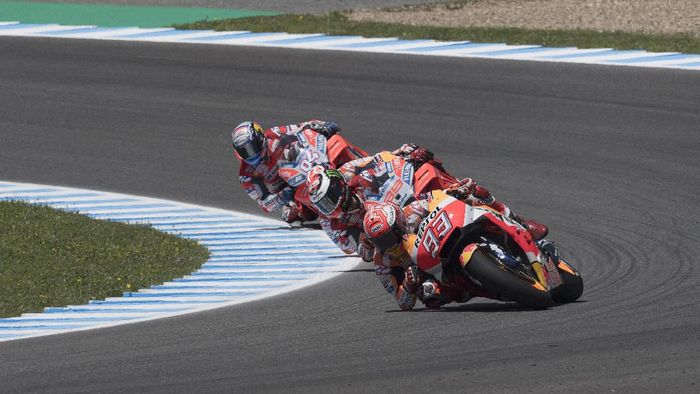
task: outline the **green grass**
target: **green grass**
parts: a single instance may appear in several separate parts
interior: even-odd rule
[[[22,313],[40,311],[45,307],[85,303],[89,300],[121,295],[125,291],[131,291],[157,284],[192,272],[208,259],[208,250],[197,243],[160,232],[148,227],[96,220],[77,214],[54,210],[48,207],[15,202],[0,202],[0,317],[18,316]]]
[[[477,27],[453,28],[426,26],[413,26],[398,24],[371,22],[359,22],[351,21],[341,13],[335,12],[323,16],[301,15],[288,15],[264,17],[256,17],[215,21],[202,21],[175,27],[185,29],[246,30],[257,32],[320,33],[332,35],[361,35],[367,37],[397,37],[407,39],[431,39],[449,41],[469,40],[474,42],[541,45],[553,47],[603,48],[628,49],[643,49],[655,52],[671,52],[700,53],[700,37],[689,34],[650,34],[619,32],[601,32],[589,30],[540,30],[516,28],[487,28]]]

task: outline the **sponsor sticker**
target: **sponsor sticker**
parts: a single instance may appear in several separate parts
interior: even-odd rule
[[[316,142],[316,148],[325,155],[327,152],[326,144],[327,142],[326,138],[320,135],[318,135]]]
[[[434,209],[434,210],[430,212],[428,216],[421,221],[418,228],[417,237],[414,246],[417,248],[420,244],[422,238],[426,228],[432,219],[434,219],[440,212],[442,208],[439,206]]]
[[[306,179],[306,175],[304,174],[299,174],[295,176],[288,181],[289,185],[293,187],[296,187],[303,183]]]
[[[402,176],[402,180],[406,183],[410,185],[412,185],[413,175],[413,166],[408,163],[407,162],[404,166]]]

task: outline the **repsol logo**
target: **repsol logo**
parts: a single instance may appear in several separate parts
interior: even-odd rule
[[[441,207],[438,206],[425,218],[420,223],[418,228],[416,240],[413,247],[418,247],[423,236],[425,230],[428,226],[429,222],[433,219],[440,213]]]

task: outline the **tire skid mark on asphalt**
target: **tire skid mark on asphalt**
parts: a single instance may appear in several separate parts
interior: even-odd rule
[[[593,217],[587,227],[579,227],[569,230],[569,237],[578,239],[578,243],[568,245],[564,258],[571,255],[572,261],[584,261],[587,255],[588,264],[596,266],[596,270],[582,271],[586,286],[580,307],[581,315],[592,321],[600,319],[599,324],[607,329],[612,329],[605,317],[613,313],[632,322],[627,328],[643,329],[657,322],[659,318],[658,305],[665,303],[672,307],[662,313],[670,318],[685,314],[696,314],[696,304],[684,303],[679,307],[679,299],[684,294],[690,296],[696,293],[700,283],[693,274],[697,269],[691,245],[697,245],[700,237],[692,232],[682,230],[687,219],[681,215],[671,217],[671,222],[678,225],[659,229],[655,225],[669,219],[668,214],[649,209],[647,202],[629,200],[621,202],[626,206],[625,213],[619,217],[607,215],[604,219]],[[649,261],[649,256],[658,255],[660,250],[666,259]],[[644,227],[639,228],[640,216]]]
[[[150,42],[182,43],[208,45],[253,46],[399,54],[422,56],[442,56],[466,58],[482,58],[547,62],[579,63],[620,66],[666,68],[689,70],[700,70],[700,54],[686,54],[675,52],[648,52],[641,50],[616,50],[609,48],[580,49],[575,47],[545,47],[537,45],[510,45],[499,43],[476,43],[468,41],[449,42],[430,40],[407,40],[395,38],[368,38],[357,36],[329,36],[321,34],[292,34],[276,32],[263,32],[237,31],[221,32],[210,30],[176,30],[172,28],[155,29],[143,29],[128,27],[107,29],[96,26],[64,26],[53,24],[25,24],[15,21],[0,22],[0,36],[45,37]]]
[[[303,229],[289,229],[281,222],[247,214],[153,198],[65,187],[8,182],[2,181],[0,185],[0,201],[21,201],[78,213],[98,219],[128,223],[146,223],[160,231],[197,241],[210,250],[210,258],[200,268],[189,275],[133,292],[124,292],[123,296],[91,301],[87,304],[45,308],[43,313],[26,313],[19,317],[0,318],[0,341],[10,340],[112,326],[196,312],[255,300],[280,294],[323,281],[355,266],[359,259],[342,255],[322,231]]]

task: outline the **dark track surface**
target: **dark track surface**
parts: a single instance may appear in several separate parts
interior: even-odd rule
[[[520,311],[510,306],[481,299],[440,312],[395,313],[396,307],[366,266],[319,285],[279,297],[195,315],[88,332],[0,343],[0,391],[134,391],[427,392],[516,392],[533,391],[610,392],[698,392],[700,383],[700,268],[700,217],[698,210],[700,163],[700,73],[624,68],[265,49],[11,38],[0,38],[0,179],[77,186],[175,199],[254,212],[256,206],[237,189],[227,130],[241,119],[258,118],[268,125],[317,117],[338,120],[351,140],[372,151],[412,140],[432,147],[459,176],[474,176],[521,214],[550,223],[552,236],[585,276],[586,289],[580,302],[543,311]]]

